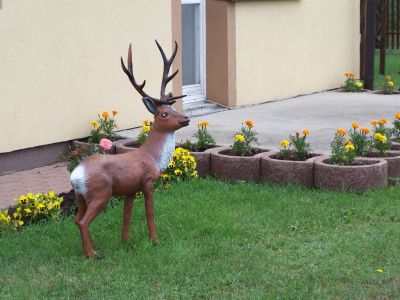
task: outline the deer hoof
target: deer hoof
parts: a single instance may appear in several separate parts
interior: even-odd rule
[[[88,258],[98,258],[99,256],[96,251],[94,251],[93,249],[91,250],[90,251],[85,253],[85,256]]]
[[[154,246],[155,246],[159,245],[159,241],[156,239],[152,240],[151,241],[153,245]]]

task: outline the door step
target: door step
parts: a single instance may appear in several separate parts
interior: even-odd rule
[[[228,108],[222,106],[214,102],[207,100],[203,101],[193,102],[188,104],[184,104],[183,108],[184,110],[184,114],[189,117],[201,116],[202,115],[210,114],[226,110],[228,110]]]

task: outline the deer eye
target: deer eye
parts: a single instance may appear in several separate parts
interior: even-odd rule
[[[165,118],[169,115],[167,114],[169,113],[166,112],[162,113],[161,117],[162,116],[164,118]]]

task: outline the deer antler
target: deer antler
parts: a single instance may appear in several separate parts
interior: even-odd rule
[[[171,105],[175,103],[177,99],[185,97],[187,95],[176,96],[174,97],[172,93],[165,94],[165,90],[168,83],[170,81],[176,76],[179,70],[176,70],[172,75],[168,76],[173,61],[177,53],[178,45],[175,40],[175,48],[172,55],[170,59],[167,58],[163,50],[156,39],[155,41],[163,59],[164,65],[163,75],[162,79],[161,88],[160,99],[154,98],[148,95],[143,91],[146,81],[144,80],[142,84],[139,85],[136,81],[133,74],[132,63],[132,57],[131,44],[129,45],[128,54],[128,67],[127,69],[121,56],[121,65],[123,70],[127,75],[130,81],[134,87],[139,93],[142,97],[146,98],[150,98],[153,102],[159,105]]]
[[[181,98],[185,97],[187,95],[175,96],[175,97],[170,93],[166,95],[165,92],[166,87],[169,81],[170,81],[176,76],[179,71],[180,70],[176,70],[172,75],[168,76],[172,63],[175,58],[176,54],[177,54],[178,46],[177,42],[175,40],[175,47],[172,55],[170,59],[167,59],[167,58],[163,50],[157,40],[155,40],[155,41],[163,59],[164,65],[163,75],[162,79],[161,88],[160,99],[163,104],[168,104],[170,105],[176,102],[175,100]]]
[[[158,101],[158,99],[156,99],[150,96],[143,91],[143,89],[146,83],[145,79],[142,84],[139,85],[136,81],[133,73],[132,62],[132,55],[131,44],[129,45],[127,61],[128,65],[127,69],[123,61],[123,59],[121,56],[121,65],[124,72],[125,72],[129,79],[131,83],[137,91],[142,97],[146,97],[151,99],[154,101]]]

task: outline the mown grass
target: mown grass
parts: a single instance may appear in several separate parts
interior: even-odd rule
[[[294,186],[282,187],[239,183],[231,184],[209,179],[174,185],[171,190],[156,193],[156,222],[160,244],[153,247],[148,238],[144,214],[143,200],[137,200],[130,243],[123,245],[120,241],[122,205],[109,210],[99,216],[92,225],[91,233],[104,259],[99,260],[85,259],[82,255],[79,235],[71,217],[57,223],[35,225],[17,234],[3,237],[0,241],[0,299],[7,299],[116,299],[179,298],[248,299],[337,298],[341,299],[400,298],[400,205],[398,188],[388,188],[362,195],[304,189]],[[382,268],[385,272],[377,273],[377,268]]]
[[[384,76],[379,73],[380,59],[380,54],[379,50],[375,50],[375,58],[374,63],[375,67],[374,90],[382,90],[382,86],[385,82],[385,75],[390,75],[395,84],[395,90],[399,90],[400,84],[400,50],[386,50],[386,71]]]

